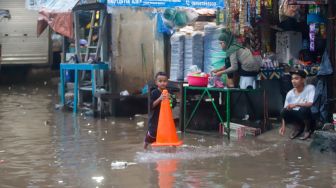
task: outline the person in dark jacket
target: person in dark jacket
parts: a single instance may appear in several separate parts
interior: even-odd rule
[[[327,123],[330,115],[328,111],[328,92],[327,81],[328,77],[326,76],[332,75],[333,71],[327,51],[325,51],[323,55],[321,63],[320,68],[317,74],[318,78],[318,81],[316,85],[316,89],[313,106],[311,108],[314,118],[319,121],[323,123]]]

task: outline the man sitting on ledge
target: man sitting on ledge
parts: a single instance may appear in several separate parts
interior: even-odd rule
[[[286,96],[284,107],[281,113],[282,122],[279,132],[283,136],[285,132],[285,127],[287,123],[293,123],[295,126],[294,132],[289,136],[292,140],[298,136],[305,130],[305,135],[299,139],[305,140],[310,137],[310,136],[313,131],[313,125],[312,121],[313,121],[310,108],[313,103],[315,91],[315,87],[312,85],[305,85],[306,73],[302,70],[298,70],[291,72],[293,89],[288,92]]]

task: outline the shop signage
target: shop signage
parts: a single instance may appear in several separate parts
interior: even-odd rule
[[[108,6],[115,7],[117,6],[122,7],[149,7],[158,8],[177,7],[181,7],[202,8],[223,8],[224,6],[224,1],[222,0],[108,0],[107,2]]]

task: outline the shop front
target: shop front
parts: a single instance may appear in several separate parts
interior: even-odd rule
[[[331,80],[334,61],[334,35],[329,35],[335,31],[329,27],[335,22],[331,20],[330,5],[325,1],[264,1],[254,0],[246,1],[233,0],[225,2],[225,8],[219,10],[214,14],[218,17],[212,22],[206,22],[200,29],[198,21],[178,29],[170,38],[171,48],[170,79],[185,83],[184,91],[188,92],[182,100],[184,105],[184,128],[188,127],[194,130],[218,130],[223,132],[223,121],[226,125],[224,129],[230,130],[229,124],[231,120],[240,124],[233,126],[235,136],[240,137],[240,133],[244,126],[257,128],[264,131],[270,128],[269,117],[279,120],[280,112],[283,108],[286,95],[292,88],[290,70],[304,70],[307,76],[306,84],[312,84],[319,88],[320,84]],[[226,74],[220,76],[221,83],[217,84],[218,76],[213,74],[215,70],[221,67],[230,68],[225,62],[229,55],[221,48],[219,39],[223,29],[228,30],[233,34],[238,45],[245,49],[249,49],[251,54],[256,58],[255,63],[260,65],[259,73],[246,79],[246,75],[238,74],[239,81],[235,81],[233,86],[230,82],[230,76]],[[318,97],[321,93],[314,99],[315,111],[318,123],[322,125],[331,121],[330,110],[321,110],[321,106],[330,106],[329,102],[333,97],[332,93],[327,91],[334,89],[333,85],[324,85],[322,94],[324,99]],[[247,89],[262,91],[258,94],[250,94],[256,96],[249,96],[249,94],[240,94]],[[227,93],[232,90],[231,86],[238,93],[228,101]],[[320,67],[326,63],[330,70],[324,73]],[[188,90],[201,90],[202,92],[192,92]],[[208,78],[209,82],[201,82]],[[165,19],[169,19],[168,15]]]

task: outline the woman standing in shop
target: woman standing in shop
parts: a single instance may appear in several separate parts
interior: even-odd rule
[[[221,76],[224,74],[228,74],[228,80],[227,87],[235,87],[236,85],[233,80],[233,73],[238,73],[240,77],[240,84],[239,82],[240,87],[245,89],[250,86],[255,88],[255,84],[254,79],[250,82],[251,78],[255,78],[258,74],[260,70],[261,62],[261,57],[253,55],[250,49],[246,48],[239,44],[237,42],[234,36],[229,30],[223,29],[218,39],[219,39],[221,47],[226,53],[227,58],[225,65],[221,68],[211,71],[217,76]]]

